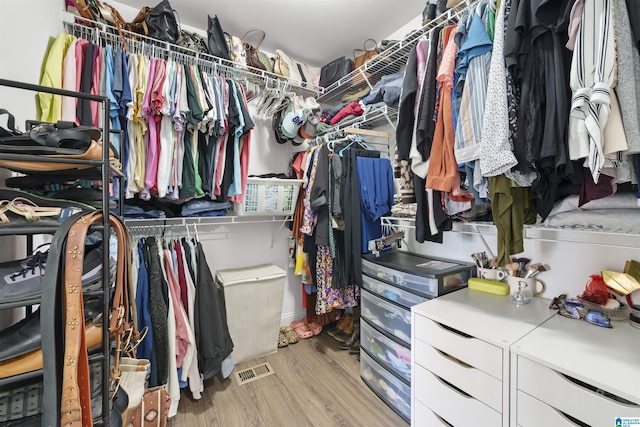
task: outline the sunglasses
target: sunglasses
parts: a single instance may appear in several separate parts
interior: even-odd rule
[[[603,313],[595,311],[589,311],[583,307],[567,304],[563,304],[559,309],[558,313],[565,317],[584,320],[589,323],[603,327],[612,328],[610,318]]]

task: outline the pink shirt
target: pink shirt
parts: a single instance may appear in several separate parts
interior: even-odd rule
[[[103,56],[101,47],[95,44],[94,49],[94,62],[92,80],[91,94],[95,95],[99,95],[100,93],[101,73],[102,69],[102,60]],[[92,118],[92,125],[96,127],[100,127],[100,104],[96,101],[91,101],[90,106]]]
[[[76,91],[77,88],[76,54],[76,46],[80,40],[75,39],[71,44],[63,60],[63,84],[62,88],[65,90]],[[64,121],[76,122],[76,112],[77,98],[64,96],[66,97],[62,97],[62,112],[61,119]]]
[[[165,270],[168,287],[171,297],[176,327],[176,363],[177,367],[181,367],[190,342],[186,324],[182,312],[183,309],[180,303],[180,286],[173,270],[172,256],[169,250],[165,249],[164,254]]]

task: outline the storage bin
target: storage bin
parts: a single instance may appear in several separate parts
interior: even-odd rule
[[[242,203],[234,203],[235,211],[238,216],[261,215],[292,215],[294,212],[299,190],[303,181],[295,179],[259,178],[248,177],[247,183],[244,197]]]
[[[401,379],[404,379],[410,386],[411,376],[411,350],[393,340],[367,323],[366,319],[361,318],[361,346],[378,362],[386,366]]]
[[[410,308],[414,305],[427,301],[429,298],[406,291],[384,282],[371,278],[363,274],[362,279],[364,288],[376,294],[405,307]]]
[[[277,351],[277,347],[284,291],[285,271],[271,264],[234,269],[218,270],[216,274],[216,285],[224,288],[228,328],[234,344],[232,356],[235,363],[239,363],[257,358]]]
[[[380,329],[387,332],[409,346],[411,341],[411,311],[385,300],[363,289],[361,295],[361,316]]]
[[[377,257],[371,254],[363,255],[362,264],[362,272],[367,275],[399,286],[411,291],[419,293],[428,297],[436,297],[467,286],[467,282],[475,270],[475,264],[442,259],[427,257],[401,252],[383,252]]]
[[[361,377],[367,386],[404,420],[410,423],[411,413],[411,409],[410,405],[411,399],[411,388],[386,370],[367,354],[366,350],[361,350],[360,354],[361,360]]]

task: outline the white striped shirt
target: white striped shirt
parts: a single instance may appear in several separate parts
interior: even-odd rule
[[[590,0],[585,3],[571,66],[570,84],[572,91],[572,101],[569,122],[569,152],[572,160],[586,158],[585,165],[589,167],[594,180],[597,184],[599,174],[605,160],[603,152],[603,132],[610,113],[610,93],[613,82],[615,54],[614,35],[610,0]]]

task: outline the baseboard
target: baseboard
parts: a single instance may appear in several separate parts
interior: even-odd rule
[[[281,316],[281,320],[280,325],[282,326],[286,326],[290,325],[292,321],[296,320],[300,320],[304,318],[306,315],[306,310],[301,310],[301,311],[294,313],[283,313]]]

